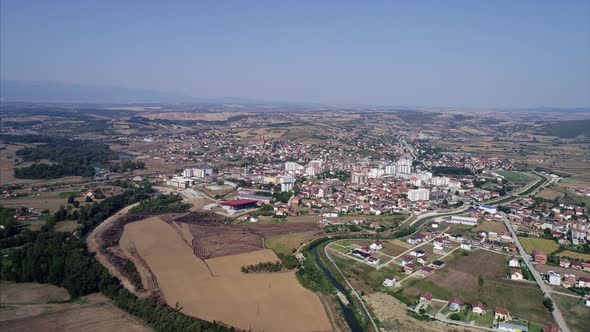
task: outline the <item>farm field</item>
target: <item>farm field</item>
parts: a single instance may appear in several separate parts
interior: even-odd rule
[[[559,245],[554,241],[546,239],[530,237],[518,237],[519,240],[527,253],[531,253],[535,249],[539,249],[543,251],[548,255],[553,252],[559,249]]]
[[[587,331],[588,327],[590,324],[590,307],[585,306],[584,304],[578,304],[578,299],[576,298],[558,295],[553,295],[553,298],[557,306],[563,314],[568,326],[572,332],[578,332]]]
[[[566,257],[574,259],[582,260],[583,261],[590,262],[590,254],[587,254],[575,252],[567,250],[566,251],[560,252],[556,255],[562,257]]]
[[[548,273],[548,271],[553,271],[558,272],[563,275],[564,274],[573,274],[579,277],[585,277],[590,278],[590,272],[565,268],[557,266],[539,264],[535,266],[536,270],[542,273]]]
[[[318,296],[300,285],[297,280],[294,272],[243,274],[240,270],[243,265],[266,261],[277,261],[279,257],[271,250],[258,250],[212,258],[204,261],[195,256],[189,243],[183,241],[175,229],[157,217],[153,217],[126,225],[124,231],[124,237],[133,243],[138,253],[156,277],[158,285],[167,302],[173,305],[178,302],[183,313],[204,319],[218,321],[243,329],[274,331],[328,331],[332,328]]]
[[[564,196],[564,194],[560,191],[547,187],[546,187],[534,196],[536,197],[540,197],[545,199],[552,200],[558,198],[558,199]]]
[[[28,283],[18,284],[10,282],[0,282],[0,331],[48,331],[52,332],[71,331],[81,331],[102,332],[121,331],[142,332],[151,330],[136,319],[127,314],[110,303],[108,299],[100,294],[91,294],[73,302],[62,302],[69,300],[69,295],[65,289],[47,284]]]

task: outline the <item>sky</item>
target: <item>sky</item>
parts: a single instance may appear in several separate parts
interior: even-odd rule
[[[0,0],[0,78],[15,80],[44,80],[71,83],[153,89],[204,98],[229,97],[287,101],[350,104],[379,104],[448,107],[590,107],[590,1],[502,1],[344,1],[288,1],[132,1],[53,1]]]

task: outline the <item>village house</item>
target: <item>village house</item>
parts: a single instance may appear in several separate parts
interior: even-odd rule
[[[404,273],[409,274],[413,273],[415,269],[415,265],[412,263],[408,263],[410,264],[405,265],[403,269],[404,269]]]
[[[511,268],[511,280],[521,280],[523,279],[523,275],[520,269],[513,268],[512,270]]]
[[[471,242],[465,241],[463,242],[462,242],[460,246],[461,248],[462,249],[467,250],[471,250],[471,246],[472,246]]]
[[[548,274],[548,278],[549,284],[553,285],[557,285],[557,286],[561,285],[561,277],[560,273],[552,271],[549,271]]]
[[[387,287],[391,287],[395,285],[397,281],[395,277],[393,276],[387,276],[383,283],[383,286]]]
[[[495,310],[495,319],[499,321],[507,321],[512,320],[512,317],[511,317],[509,312],[508,309],[503,308],[499,307],[496,307]]]
[[[520,267],[520,264],[518,259],[514,257],[511,257],[511,258],[508,262],[509,267],[516,267],[514,268]]]
[[[383,247],[382,242],[380,240],[376,240],[373,244],[370,245],[370,249],[374,251],[377,251],[382,249]]]
[[[420,295],[420,300],[419,298],[420,303],[431,304],[432,298],[432,294],[429,292],[425,292]]]
[[[542,250],[538,249],[534,249],[532,252],[532,257],[534,261],[535,262],[539,264],[546,264],[547,262],[547,256]]]
[[[455,311],[459,311],[463,305],[464,304],[462,300],[458,297],[456,296],[454,296],[450,298],[448,302],[449,308],[451,310]]]
[[[368,263],[372,265],[376,266],[380,265],[380,259],[376,257],[372,256],[371,256],[366,259],[367,263]]]
[[[472,312],[477,314],[484,315],[485,315],[486,311],[486,307],[483,303],[479,302],[476,303],[472,305]]]
[[[445,266],[445,262],[440,260],[434,260],[436,261],[432,262],[432,266],[436,269],[439,269]]]
[[[577,287],[581,287],[582,288],[586,287],[590,287],[590,278],[586,277],[579,277],[577,284]]]
[[[414,257],[410,256],[406,256],[402,259],[401,264],[402,262],[402,266],[405,266],[414,262]]]

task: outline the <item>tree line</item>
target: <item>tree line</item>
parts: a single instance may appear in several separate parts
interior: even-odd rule
[[[161,212],[179,212],[186,211],[190,208],[190,204],[184,203],[182,201],[182,197],[177,194],[171,194],[169,195],[158,195],[157,197],[147,200],[142,201],[139,205],[131,209],[131,213],[150,212],[148,213]]]
[[[277,262],[261,262],[256,264],[244,266],[241,267],[241,272],[244,273],[267,272],[278,272],[282,270],[282,265],[280,261],[275,261]]]

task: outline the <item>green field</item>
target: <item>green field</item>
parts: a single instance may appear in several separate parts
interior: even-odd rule
[[[557,306],[563,314],[568,326],[572,332],[587,331],[587,329],[590,324],[590,307],[585,306],[583,303],[578,303],[580,299],[572,297],[557,295],[552,295],[553,298]]]
[[[515,182],[528,182],[530,181],[534,179],[529,175],[525,173],[521,172],[513,171],[497,171],[496,173],[502,176],[508,180],[508,181]]]
[[[77,197],[80,193],[79,191],[69,191],[67,192],[63,192],[59,193],[59,197],[63,198],[67,198],[71,196],[73,196]]]
[[[555,241],[546,239],[531,237],[518,237],[520,241],[527,253],[531,253],[535,249],[539,249],[543,251],[548,255],[553,252],[559,249],[559,245]]]
[[[582,261],[590,262],[590,254],[587,254],[575,252],[568,250],[564,251],[563,251],[557,254],[557,256],[563,257],[567,257],[573,259],[584,260]]]

